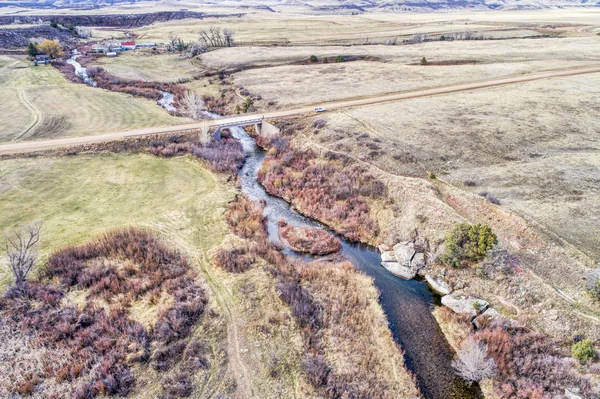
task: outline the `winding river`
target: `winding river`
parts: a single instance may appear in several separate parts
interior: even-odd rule
[[[426,399],[450,399],[483,398],[478,385],[468,386],[452,372],[451,361],[453,352],[431,312],[432,308],[439,303],[439,298],[434,295],[425,282],[414,280],[407,281],[393,275],[381,266],[381,258],[377,249],[367,245],[351,243],[338,236],[342,243],[342,255],[351,262],[361,271],[371,277],[380,293],[380,303],[387,317],[394,338],[404,351],[406,364],[409,370],[415,375],[419,388]],[[314,220],[303,216],[292,210],[289,204],[282,199],[269,195],[257,180],[258,173],[266,154],[242,128],[231,128],[232,136],[240,141],[247,156],[246,160],[240,172],[241,189],[253,200],[264,200],[266,204],[265,211],[269,235],[272,240],[278,241],[277,222],[282,219],[291,226],[325,227]],[[293,255],[290,249],[287,254]]]

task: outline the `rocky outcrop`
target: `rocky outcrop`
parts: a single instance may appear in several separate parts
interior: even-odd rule
[[[408,280],[412,279],[417,276],[417,271],[409,267],[403,266],[397,262],[382,262],[381,265],[393,274],[397,276]]]
[[[429,274],[425,274],[425,279],[433,291],[443,296],[450,294],[452,292],[452,288],[447,283],[443,281],[440,277]]]
[[[280,239],[293,250],[297,252],[308,253],[312,255],[327,255],[341,250],[341,242],[332,234],[322,229],[305,227],[295,227],[287,225],[285,222],[281,221],[278,224],[279,228],[278,230]]]
[[[467,314],[475,318],[479,313],[483,311],[488,307],[489,303],[482,299],[461,294],[457,293],[453,293],[442,297],[441,301],[443,305],[449,307],[453,312],[458,313]]]
[[[423,271],[426,265],[425,256],[423,253],[417,251],[413,242],[407,241],[399,243],[394,246],[391,252],[388,247],[380,246],[382,262],[381,265],[393,274],[404,279],[414,279],[421,269]]]
[[[394,255],[397,261],[401,266],[410,268],[412,259],[415,254],[415,250],[413,242],[403,242],[396,244],[393,248]]]
[[[394,255],[393,251],[384,251],[386,252],[382,252],[381,255],[382,262],[396,262],[396,259]]]
[[[0,16],[0,24],[5,25],[16,23],[33,23],[38,24],[44,22],[55,22],[62,25],[87,26],[137,27],[144,26],[159,22],[165,22],[173,20],[190,19],[198,19],[228,17],[239,17],[244,15],[240,13],[224,14],[212,14],[200,12],[186,11],[160,11],[155,13],[109,14],[80,14],[68,15],[50,14],[46,12],[39,15],[28,15]]]

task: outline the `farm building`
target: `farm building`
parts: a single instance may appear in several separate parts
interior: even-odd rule
[[[49,57],[46,55],[36,55],[34,61],[33,60],[34,65],[45,64],[49,64]]]
[[[136,49],[136,43],[133,41],[124,41],[126,42],[121,42],[121,49],[124,50],[132,50]]]
[[[109,52],[105,55],[108,57],[112,58],[117,57],[118,54],[115,52]]]
[[[137,47],[156,47],[156,42],[149,42],[145,43],[139,43],[138,42]]]

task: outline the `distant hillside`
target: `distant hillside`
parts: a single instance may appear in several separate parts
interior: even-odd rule
[[[289,7],[297,10],[305,8],[307,12],[328,13],[359,13],[371,11],[419,11],[423,12],[459,9],[489,10],[500,9],[504,10],[521,9],[548,9],[582,7],[600,7],[600,0],[253,0],[241,2],[234,0],[220,0],[216,2],[209,0],[199,0],[195,5],[217,6],[221,8],[229,8],[239,10],[258,10],[279,11]],[[112,6],[130,5],[136,3],[144,3],[153,4],[159,2],[150,0],[7,0],[0,0],[0,7],[16,6],[37,9],[91,9]],[[174,10],[185,9],[185,2],[180,4],[174,3]]]
[[[372,11],[376,10],[387,11],[429,11],[459,9],[470,9],[489,10],[500,9],[504,10],[519,9],[549,9],[583,7],[600,7],[600,0],[361,0],[339,0],[335,1],[326,1],[327,5],[319,6],[317,2],[310,2],[313,8],[330,10],[339,9],[353,9],[357,11]]]

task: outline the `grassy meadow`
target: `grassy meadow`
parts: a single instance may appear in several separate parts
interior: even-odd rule
[[[212,175],[193,161],[183,158],[167,160],[150,155],[107,155],[84,155],[66,158],[43,158],[4,160],[0,162],[0,225],[6,230],[34,220],[43,220],[41,252],[42,261],[50,252],[67,245],[81,243],[111,228],[133,224],[154,227],[170,239],[170,233],[183,234],[187,243],[203,253],[221,240],[226,230],[220,211],[231,197],[231,191],[218,184]],[[2,278],[3,287],[10,280],[5,272]]]
[[[0,95],[4,99],[0,104],[0,115],[10,115],[10,119],[3,117],[3,125],[0,129],[0,141],[29,140],[91,135],[107,132],[124,131],[139,128],[177,124],[186,120],[174,117],[158,106],[154,101],[94,88],[81,84],[70,83],[57,69],[50,66],[35,66],[21,58],[0,56]]]

